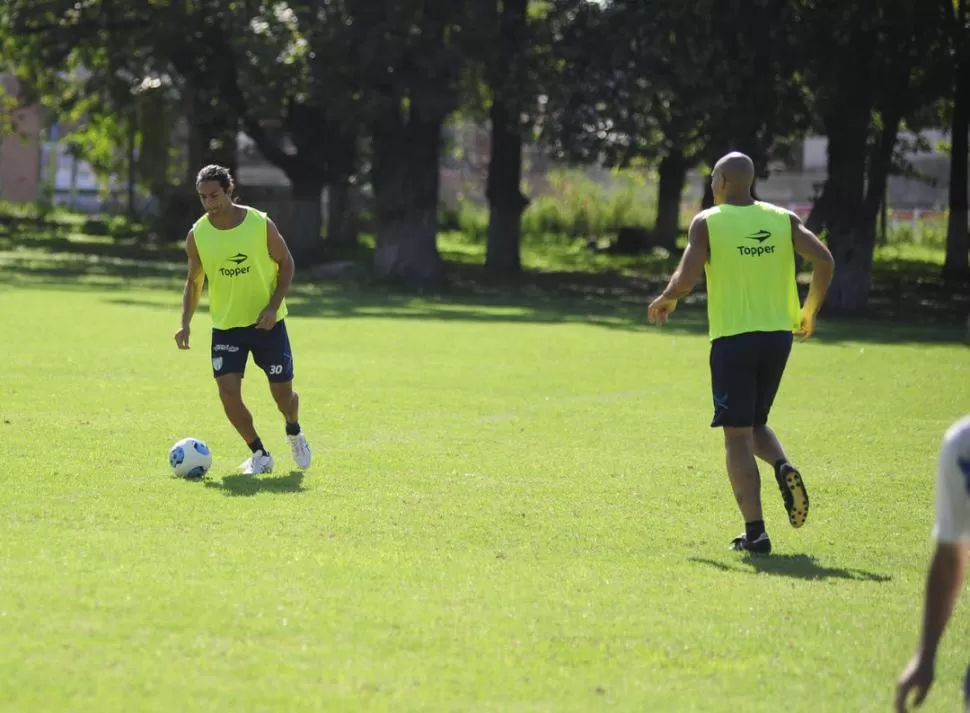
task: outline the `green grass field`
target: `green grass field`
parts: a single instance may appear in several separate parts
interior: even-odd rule
[[[181,284],[163,268],[134,280],[89,279],[39,270],[26,279],[9,254],[0,282],[5,342],[0,388],[0,643],[0,709],[7,711],[406,711],[888,711],[896,677],[914,647],[930,541],[935,455],[943,430],[970,405],[968,354],[960,329],[823,323],[818,339],[797,345],[772,420],[814,497],[811,517],[804,530],[790,530],[772,477],[763,469],[766,516],[777,554],[751,560],[726,549],[742,527],[724,471],[720,435],[712,429],[703,316],[689,310],[661,331],[646,325],[644,309],[566,299],[412,298],[359,287],[300,288],[292,301],[290,324],[303,417],[317,460],[305,475],[292,470],[282,427],[260,373],[251,369],[245,391],[264,441],[277,458],[277,473],[253,480],[233,473],[248,452],[223,417],[210,374],[207,314],[197,315],[191,352],[175,350]],[[944,643],[928,711],[955,710],[969,653],[970,602],[963,602]],[[207,440],[216,457],[209,479],[193,483],[170,478],[166,455],[171,442],[188,434]]]

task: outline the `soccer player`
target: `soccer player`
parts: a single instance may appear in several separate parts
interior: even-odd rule
[[[274,223],[264,213],[233,201],[234,183],[229,170],[216,164],[203,167],[197,177],[197,191],[206,213],[194,224],[187,237],[188,273],[183,296],[181,328],[174,334],[178,349],[189,349],[190,323],[201,297],[204,281],[208,277],[210,310],[213,324],[211,346],[212,368],[224,409],[229,421],[249,446],[252,456],[239,466],[247,476],[271,472],[275,462],[255,430],[252,416],[242,399],[242,381],[249,354],[268,377],[271,394],[285,419],[285,429],[294,461],[303,470],[311,465],[311,451],[299,422],[299,396],[293,389],[294,368],[291,348],[284,319],[287,314],[285,296],[291,285],[295,268],[292,255]]]
[[[936,541],[936,548],[930,565],[926,587],[922,630],[916,652],[900,676],[896,693],[895,708],[900,713],[910,710],[908,698],[913,694],[913,702],[917,707],[924,701],[933,682],[936,655],[939,643],[964,583],[968,551],[970,547],[970,414],[955,422],[945,433],[937,462],[934,537]],[[964,694],[965,711],[970,711],[970,689],[970,671],[968,671]]]
[[[690,225],[686,250],[665,291],[648,306],[648,321],[662,326],[677,306],[678,299],[690,293],[702,272],[706,271],[711,373],[714,413],[711,426],[723,429],[728,474],[746,529],[730,543],[733,550],[764,554],[771,553],[771,542],[765,528],[761,502],[760,477],[756,457],[772,465],[792,527],[801,528],[808,514],[809,498],[800,472],[793,466],[767,420],[792,348],[793,334],[805,339],[814,332],[816,315],[823,302],[833,275],[833,258],[823,243],[790,211],[753,199],[754,164],[748,156],[733,151],[718,160],[710,177],[716,206],[697,214]],[[794,256],[796,252],[813,265],[811,285],[803,307],[799,307]]]

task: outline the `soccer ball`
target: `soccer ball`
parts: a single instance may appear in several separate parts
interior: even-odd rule
[[[212,455],[207,445],[200,440],[193,438],[184,438],[173,445],[169,452],[169,463],[176,475],[190,479],[198,479],[203,477],[211,467],[212,461]]]

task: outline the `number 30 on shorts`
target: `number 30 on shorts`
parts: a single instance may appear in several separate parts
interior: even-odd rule
[[[283,365],[274,364],[269,366],[268,373],[270,375],[278,375],[282,374],[283,370]]]

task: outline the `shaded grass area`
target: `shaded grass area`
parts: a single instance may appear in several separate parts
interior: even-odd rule
[[[483,268],[485,244],[459,233],[447,232],[440,235],[440,250],[446,265],[448,285],[434,292],[414,292],[379,284],[370,279],[368,268],[373,251],[373,239],[365,237],[353,257],[354,268],[325,276],[312,267],[299,273],[290,308],[296,315],[340,317],[393,314],[402,318],[523,321],[540,322],[585,321],[623,329],[647,329],[646,304],[661,290],[680,257],[662,250],[640,256],[619,256],[591,249],[584,241],[551,236],[525,239],[522,248],[523,273],[514,277],[492,277]],[[67,224],[55,232],[8,231],[0,234],[0,287],[33,286],[66,289],[115,284],[127,287],[170,287],[177,295],[185,271],[182,244],[155,245],[139,239],[89,235],[79,232],[80,224]],[[966,319],[970,309],[970,285],[944,283],[940,277],[942,251],[931,247],[899,244],[877,248],[868,310],[850,319],[825,319],[818,336],[823,339],[870,339],[880,341],[961,341],[966,338]],[[669,330],[697,333],[706,330],[703,283],[681,306]],[[807,291],[808,275],[800,275],[801,292]],[[494,307],[509,308],[495,313]]]

